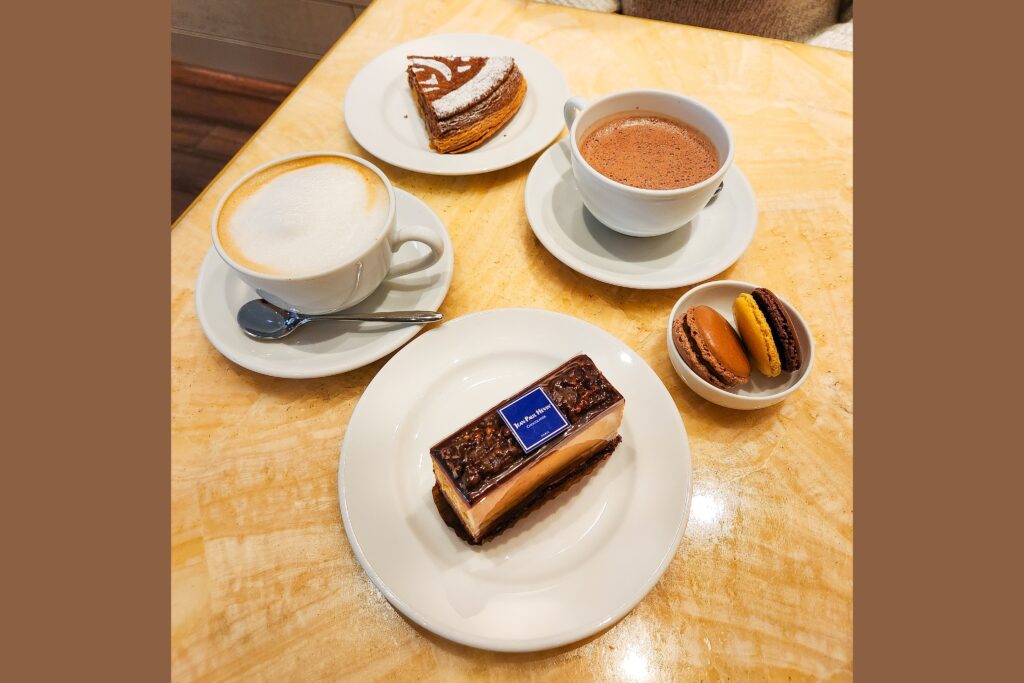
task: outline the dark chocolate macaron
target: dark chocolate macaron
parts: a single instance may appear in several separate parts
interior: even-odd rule
[[[801,345],[793,322],[783,303],[769,290],[765,288],[756,288],[750,293],[768,322],[779,354],[782,370],[788,372],[799,370],[803,362]]]
[[[702,379],[721,390],[748,383],[750,376],[751,366],[738,335],[725,318],[712,308],[703,305],[692,307],[674,321],[672,328],[674,344],[685,363]]]

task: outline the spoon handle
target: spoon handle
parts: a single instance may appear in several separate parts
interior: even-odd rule
[[[329,314],[303,316],[313,320],[373,321],[420,323],[427,323],[440,321],[443,317],[442,313],[431,311],[389,311],[391,312],[371,313]]]

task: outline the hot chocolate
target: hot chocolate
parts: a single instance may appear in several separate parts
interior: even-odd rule
[[[658,190],[679,189],[700,183],[715,174],[719,169],[720,161],[715,147],[704,133],[680,121],[658,114],[637,111],[613,116],[597,122],[582,136],[579,146],[580,153],[589,165],[607,178],[636,188]]]

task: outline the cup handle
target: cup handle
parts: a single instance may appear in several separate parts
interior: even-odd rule
[[[388,273],[388,278],[397,277],[429,267],[438,262],[444,253],[445,247],[443,240],[438,236],[435,230],[421,226],[406,226],[397,229],[391,239],[391,248],[393,253],[397,252],[403,243],[411,241],[424,243],[432,252],[405,264],[391,267]]]
[[[574,121],[578,112],[587,106],[587,101],[583,98],[579,96],[574,96],[565,102],[563,109],[563,113],[567,129],[571,129]]]

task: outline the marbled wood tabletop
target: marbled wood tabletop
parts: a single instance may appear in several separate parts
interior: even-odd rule
[[[517,0],[376,0],[172,229],[172,667],[175,680],[477,679],[668,680],[845,680],[852,677],[852,55],[794,44]],[[779,292],[801,311],[816,335],[816,366],[804,386],[780,405],[748,413],[720,408],[699,398],[677,378],[665,353],[664,328],[669,310],[685,289],[641,291],[605,285],[577,274],[552,257],[534,238],[523,210],[523,189],[534,158],[504,170],[476,177],[436,177],[404,171],[375,160],[398,186],[423,199],[446,223],[454,245],[457,269],[443,311],[448,319],[490,308],[527,305],[569,313],[617,335],[646,359],[668,388],[689,432],[693,462],[693,506],[686,534],[661,582],[623,620],[586,641],[553,651],[513,655],[476,651],[435,637],[398,615],[365,576],[346,542],[337,499],[339,445],[359,395],[388,358],[347,374],[319,380],[280,380],[254,374],[227,361],[207,342],[196,319],[193,288],[199,266],[210,246],[209,217],[222,192],[243,173],[277,156],[327,148],[366,156],[344,128],[342,109],[347,84],[365,62],[391,46],[426,34],[470,31],[507,36],[532,45],[562,67],[575,94],[591,97],[628,87],[662,87],[700,98],[725,116],[738,144],[735,162],[749,178],[759,201],[759,227],[746,255],[718,277],[756,282]]]

